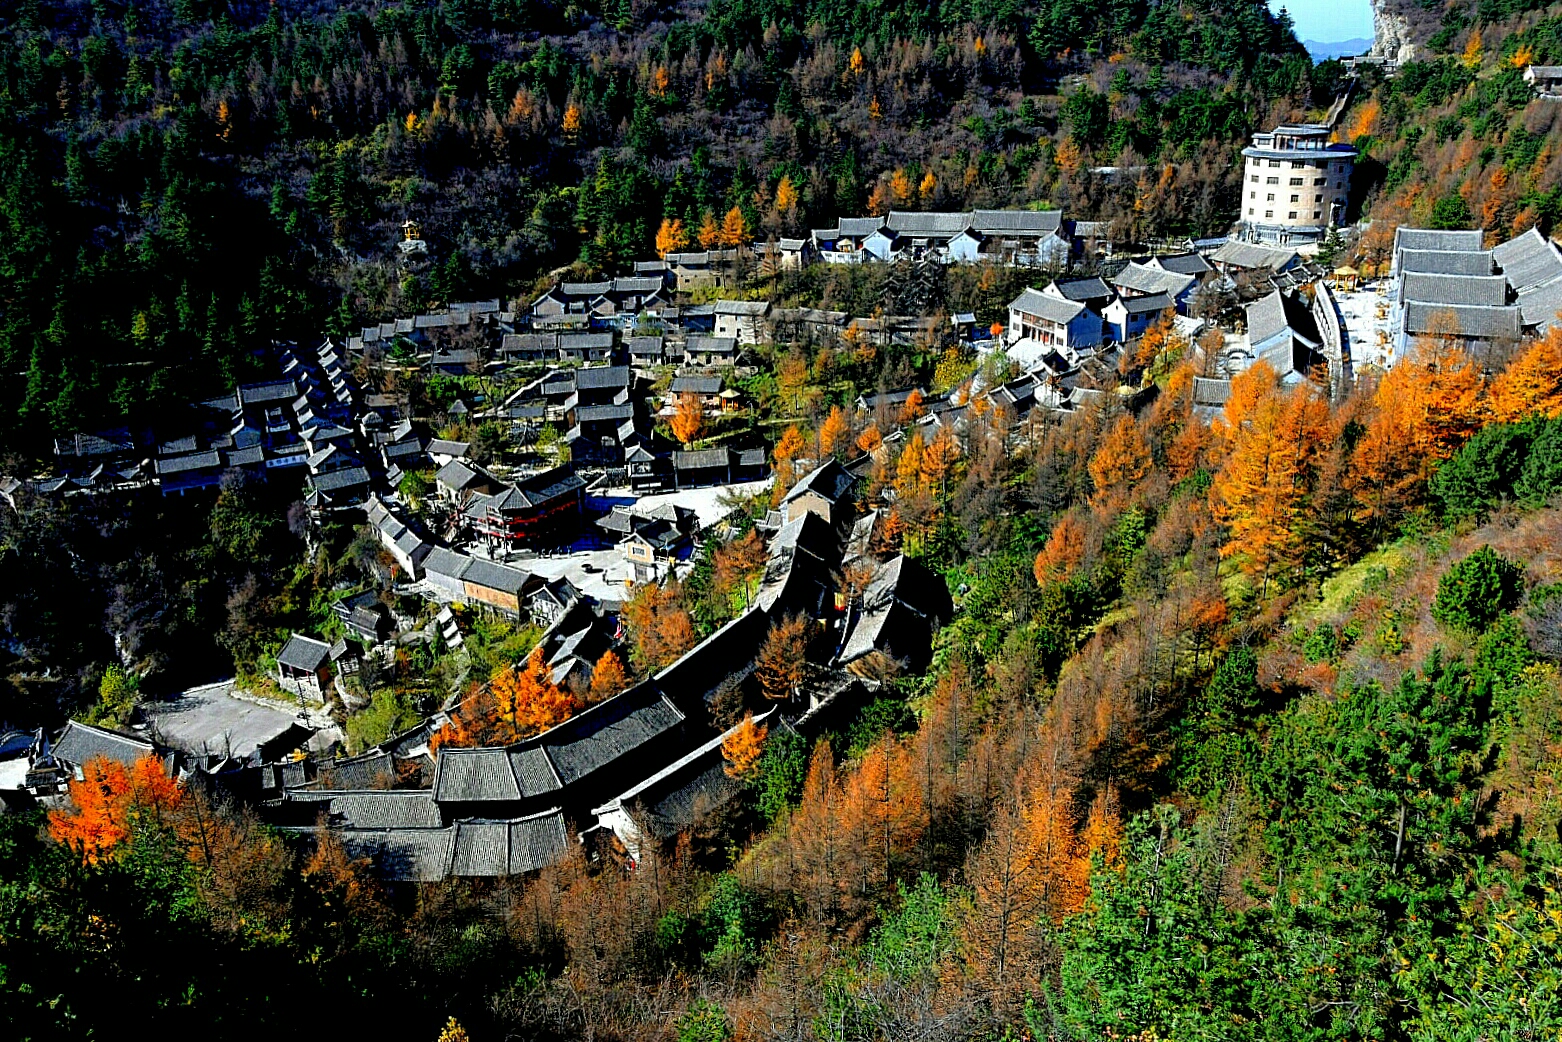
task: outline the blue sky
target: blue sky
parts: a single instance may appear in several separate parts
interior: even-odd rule
[[[1271,8],[1278,11],[1282,6],[1289,11],[1294,22],[1298,38],[1322,43],[1337,42],[1357,38],[1370,39],[1374,35],[1370,0],[1270,0]]]

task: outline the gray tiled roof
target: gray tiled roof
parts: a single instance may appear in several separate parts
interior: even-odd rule
[[[70,720],[53,744],[52,753],[57,760],[79,767],[92,758],[100,756],[130,766],[143,757],[156,754],[151,742],[94,726]]]
[[[646,682],[597,704],[538,737],[535,741],[545,749],[560,781],[566,786],[641,748],[647,743],[681,725],[684,715],[665,699],[656,685]]]
[[[725,448],[712,448],[700,450],[675,450],[672,455],[674,468],[678,470],[699,470],[716,467],[726,467],[730,465],[730,457],[729,450]]]
[[[1489,275],[1495,270],[1492,251],[1406,250],[1399,253],[1399,268],[1401,272],[1421,272],[1433,274],[1460,275]]]
[[[1414,303],[1406,304],[1405,328],[1410,334],[1435,333],[1448,333],[1483,339],[1517,339],[1520,334],[1521,318],[1518,306],[1492,307]],[[1453,328],[1447,328],[1450,320]]]
[[[333,825],[357,829],[408,828],[440,828],[443,824],[439,808],[433,799],[431,790],[371,790],[363,791],[313,789],[291,792],[288,798],[292,801],[305,804],[322,804]]]
[[[1131,263],[1113,279],[1114,286],[1148,294],[1165,293],[1174,297],[1185,291],[1197,281],[1195,276],[1166,271],[1136,263]]]
[[[214,450],[156,460],[156,470],[158,474],[173,474],[205,469],[219,468],[223,465],[221,455]]]
[[[1394,250],[1403,250],[1481,251],[1483,234],[1481,230],[1446,230],[1410,228],[1401,226],[1395,230]]]
[[[322,667],[329,657],[330,645],[326,643],[294,632],[277,656],[278,664],[311,672],[315,671]]]
[[[1129,314],[1139,314],[1163,311],[1175,307],[1172,299],[1165,293],[1155,293],[1145,296],[1121,298],[1119,302]]]
[[[390,881],[436,882],[448,877],[455,838],[455,828],[436,829],[340,830],[339,835],[345,851],[353,860],[368,859],[379,878]]]
[[[1524,326],[1536,327],[1543,332],[1558,322],[1558,312],[1562,310],[1562,278],[1519,293],[1517,302],[1520,309]]]
[[[1533,227],[1524,233],[1495,247],[1492,252],[1508,283],[1519,292],[1548,283],[1562,276],[1562,256],[1555,245],[1544,237]]]
[[[1231,241],[1225,244],[1212,254],[1211,260],[1218,264],[1225,264],[1240,268],[1253,269],[1269,268],[1275,271],[1284,270],[1298,259],[1298,254],[1292,250],[1265,246],[1253,243]]]
[[[832,459],[816,468],[796,483],[784,498],[782,502],[788,502],[807,492],[818,494],[833,503],[839,500],[849,492],[856,479],[837,461]]]
[[[978,235],[1049,235],[1058,231],[1062,223],[1062,212],[1058,210],[984,210],[977,209],[969,215],[969,225]]]
[[[530,794],[523,790],[512,767],[508,750],[502,747],[470,748],[447,748],[440,749],[437,757],[433,785],[434,799],[440,803],[467,802],[517,801]]]
[[[1022,314],[1036,316],[1061,325],[1066,325],[1085,311],[1085,305],[1077,301],[1064,300],[1027,287],[1010,305],[1010,309]]]
[[[470,564],[465,570],[461,577],[464,582],[514,595],[518,595],[530,578],[529,573],[492,562],[482,558],[472,558]]]
[[[606,366],[580,369],[574,372],[575,386],[580,389],[613,389],[629,387],[632,381],[632,374],[628,366]]]
[[[963,232],[971,224],[971,215],[965,212],[937,212],[891,211],[885,222],[887,227],[901,235],[914,238],[950,238]]]
[[[1213,270],[1210,264],[1198,253],[1186,253],[1182,254],[1158,256],[1154,258],[1155,263],[1168,271],[1197,276]]]
[[[712,395],[719,394],[722,389],[723,383],[721,376],[686,375],[675,377],[671,387],[672,393],[677,394],[689,393],[700,395]]]
[[[728,300],[724,299],[713,302],[715,313],[719,315],[730,315],[756,317],[763,316],[769,312],[770,306],[769,301]]]
[[[453,579],[460,579],[465,573],[474,559],[468,556],[441,546],[433,546],[424,562],[425,572]]]
[[[1504,277],[1495,275],[1470,276],[1407,272],[1400,279],[1399,300],[1431,303],[1500,306],[1507,303],[1508,282]]]
[[[705,335],[690,335],[686,341],[686,351],[690,353],[729,354],[735,352],[737,345],[736,339],[732,337],[721,337]]]
[[[1100,277],[1083,278],[1055,281],[1050,288],[1063,296],[1065,300],[1077,302],[1111,297],[1113,292]]]

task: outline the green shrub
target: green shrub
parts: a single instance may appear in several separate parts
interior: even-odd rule
[[[1518,424],[1497,424],[1482,429],[1456,454],[1441,466],[1431,481],[1431,491],[1441,501],[1444,513],[1451,518],[1479,517],[1493,505],[1503,500],[1513,498],[1540,425],[1533,420]]]
[[[758,810],[767,824],[774,821],[801,796],[808,765],[808,753],[806,740],[794,731],[775,729],[767,736],[756,782]]]
[[[1497,553],[1488,546],[1484,546],[1453,565],[1442,577],[1432,608],[1432,617],[1445,626],[1477,632],[1485,631],[1503,612],[1517,604],[1521,591],[1522,568]]]
[[[732,1029],[725,1010],[719,1005],[700,998],[676,1022],[677,1042],[725,1042],[732,1037]]]
[[[1531,444],[1528,457],[1518,478],[1515,490],[1516,497],[1527,505],[1539,507],[1562,492],[1562,417],[1549,420],[1537,432]]]

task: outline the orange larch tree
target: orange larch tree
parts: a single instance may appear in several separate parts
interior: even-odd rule
[[[1143,430],[1130,414],[1124,413],[1114,424],[1089,462],[1087,469],[1095,488],[1089,502],[1098,510],[1114,511],[1127,505],[1132,491],[1150,471],[1152,463],[1150,446]]]
[[[659,256],[665,258],[668,254],[681,251],[688,242],[688,234],[682,220],[678,218],[663,219],[656,235],[655,248]]]
[[[701,436],[705,422],[704,408],[699,396],[689,392],[684,392],[678,396],[674,413],[670,423],[674,436],[686,447]]]
[[[794,462],[807,448],[807,440],[799,427],[792,425],[785,430],[772,451],[774,482],[773,498],[777,504],[797,478],[794,468]]]
[[[623,617],[633,640],[633,658],[638,668],[647,672],[661,669],[673,663],[698,641],[691,616],[683,606],[679,586],[669,583],[650,583],[639,586],[624,607]]]
[[[165,774],[161,760],[147,755],[130,766],[101,757],[94,757],[82,766],[83,778],[68,785],[74,811],[51,810],[48,821],[49,832],[56,841],[77,851],[89,863],[96,863],[128,841],[138,826],[160,827],[170,823],[170,815],[181,805],[184,796],[177,783]]]
[[[783,175],[776,188],[775,203],[776,210],[784,216],[792,214],[796,209],[799,199],[798,191],[789,175]]]
[[[1357,505],[1357,521],[1371,521],[1380,535],[1383,525],[1423,497],[1426,484],[1437,465],[1451,456],[1486,420],[1487,402],[1480,370],[1460,349],[1437,341],[1417,344],[1409,357],[1400,361],[1377,383],[1365,431],[1357,443],[1346,480]]]
[[[747,602],[752,587],[763,572],[767,559],[766,549],[756,530],[751,527],[742,535],[717,548],[713,555],[713,571],[714,587],[719,594],[727,595],[741,586]]]
[[[849,443],[851,434],[850,422],[842,408],[838,405],[832,407],[820,428],[819,437],[821,456],[828,456],[836,453]]]
[[[734,248],[744,245],[748,239],[748,230],[746,220],[742,211],[738,206],[733,206],[727,213],[723,220],[720,233],[720,242],[723,247]]]
[[[925,399],[920,389],[913,388],[903,404],[898,417],[898,422],[903,425],[911,424],[922,418],[926,413]]]
[[[593,668],[590,687],[590,696],[593,701],[599,701],[617,694],[625,688],[627,681],[626,673],[621,658],[615,650],[607,649],[599,658]]]
[[[1332,424],[1327,404],[1310,384],[1302,383],[1283,395],[1272,382],[1266,395],[1254,402],[1244,424],[1232,432],[1230,453],[1211,487],[1210,502],[1216,518],[1228,527],[1231,537],[1220,553],[1240,557],[1246,570],[1263,578],[1265,589],[1272,574],[1288,575],[1302,563],[1307,538],[1302,521],[1323,449],[1332,442]]]
[[[923,489],[922,462],[925,446],[921,431],[915,431],[904,441],[896,466],[895,489],[902,496],[910,496]]]
[[[1516,422],[1536,413],[1549,417],[1562,416],[1562,327],[1554,326],[1545,337],[1532,343],[1492,384],[1490,399],[1491,418],[1497,422]]]
[[[750,778],[758,769],[763,750],[763,744],[768,732],[768,726],[756,724],[751,710],[745,716],[742,722],[723,738],[721,747],[725,765],[724,770],[728,776],[736,778]]]
[[[505,667],[495,672],[490,681],[495,703],[498,725],[494,739],[498,744],[506,744],[555,726],[572,716],[577,707],[575,695],[553,682],[551,671],[544,659],[540,644],[520,667]]]
[[[1084,558],[1087,534],[1085,527],[1074,513],[1069,513],[1062,516],[1055,524],[1046,542],[1036,557],[1033,568],[1035,578],[1039,585],[1051,582],[1067,582]]]
[[[697,233],[697,240],[702,248],[708,250],[718,245],[721,235],[721,230],[714,217],[710,211],[706,211],[702,216],[702,221]]]
[[[788,700],[796,694],[806,675],[806,658],[813,628],[813,622],[804,616],[791,615],[774,622],[761,645],[755,661],[755,674],[765,698],[774,701]]]

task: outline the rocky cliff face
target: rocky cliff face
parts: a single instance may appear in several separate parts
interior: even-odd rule
[[[1371,0],[1375,30],[1372,55],[1399,62],[1409,61],[1415,57],[1416,45],[1412,39],[1410,21],[1397,7],[1393,0]]]

